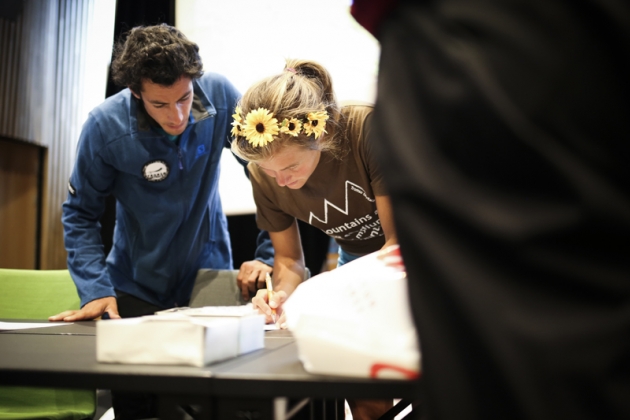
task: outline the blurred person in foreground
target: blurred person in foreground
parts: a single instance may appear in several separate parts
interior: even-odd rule
[[[352,15],[380,41],[382,47],[373,125],[387,187],[391,197],[398,238],[409,279],[410,299],[421,342],[423,368],[421,399],[428,419],[630,419],[630,117],[630,2],[617,0],[581,2],[559,1],[386,1],[354,0]]]

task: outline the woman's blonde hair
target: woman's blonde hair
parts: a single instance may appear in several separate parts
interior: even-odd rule
[[[234,137],[231,147],[234,154],[247,161],[259,161],[268,159],[285,145],[296,145],[313,150],[327,151],[337,158],[341,158],[344,153],[343,130],[340,130],[341,116],[340,109],[335,97],[329,72],[318,63],[306,60],[288,59],[283,72],[277,75],[268,77],[251,86],[238,103],[243,117],[251,111],[263,108],[271,112],[278,121],[289,120],[293,118],[302,120],[310,113],[326,110],[328,117],[326,124],[326,133],[316,139],[314,135],[308,135],[303,132],[295,136],[285,133],[279,133],[273,136],[274,140],[262,146],[251,144],[242,134]]]

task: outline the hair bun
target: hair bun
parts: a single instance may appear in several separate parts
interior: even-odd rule
[[[296,73],[305,77],[315,79],[319,78],[319,72],[315,69],[311,67],[307,66],[301,66],[296,69],[298,73]]]

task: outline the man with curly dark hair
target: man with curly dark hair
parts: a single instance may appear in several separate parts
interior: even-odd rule
[[[114,53],[115,58],[111,65],[112,78],[117,85],[129,87],[132,92],[138,93],[142,91],[142,82],[146,80],[165,86],[172,86],[180,77],[185,76],[191,79],[198,79],[203,75],[202,62],[198,53],[199,49],[198,45],[190,41],[176,28],[163,24],[148,28],[138,27],[132,29],[124,42],[117,43]]]
[[[69,194],[63,206],[63,221],[69,268],[81,298],[81,309],[52,316],[53,321],[74,321],[106,317],[114,318],[146,315],[162,309],[188,305],[197,272],[201,268],[232,269],[232,258],[227,223],[218,192],[219,164],[223,148],[229,148],[231,113],[241,95],[225,77],[212,73],[204,73],[198,47],[174,27],[163,25],[132,28],[124,42],[117,45],[112,66],[113,81],[128,88],[109,98],[90,113],[80,136],[75,166],[68,184]],[[113,403],[117,419],[147,418],[156,416],[154,400],[149,397],[114,394]],[[105,198],[111,194],[117,199],[115,230],[112,251],[105,257],[101,238],[99,219],[105,209]],[[262,231],[253,265],[264,271],[273,266],[273,253],[267,233]]]

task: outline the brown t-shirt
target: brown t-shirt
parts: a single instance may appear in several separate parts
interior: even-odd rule
[[[361,255],[376,251],[382,247],[385,241],[376,206],[375,196],[387,195],[379,166],[377,165],[373,148],[367,135],[368,128],[366,123],[372,111],[371,106],[347,106],[342,109],[346,123],[344,130],[350,152],[341,160],[336,159],[326,152],[322,152],[318,166],[302,188],[295,190],[278,186],[274,178],[267,175],[253,163],[248,164],[257,210],[257,223],[259,228],[272,232],[278,232],[287,229],[297,218],[318,228],[328,235],[334,238],[344,251]]]

